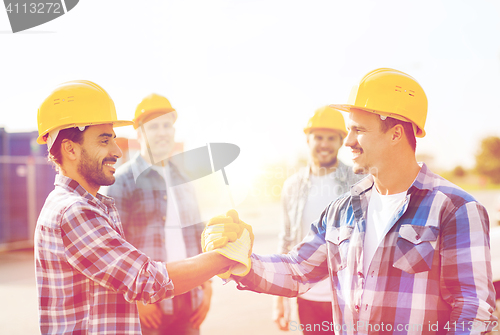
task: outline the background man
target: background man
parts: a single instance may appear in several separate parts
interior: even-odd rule
[[[287,179],[284,184],[282,194],[283,216],[283,229],[280,235],[280,245],[279,252],[287,253],[305,237],[309,231],[311,223],[317,219],[317,215],[332,201],[349,190],[350,186],[361,179],[351,169],[337,158],[338,152],[347,133],[344,119],[341,113],[327,106],[318,109],[308,122],[304,130],[307,137],[307,144],[309,148],[310,160],[309,165]],[[329,279],[327,278],[318,283],[307,292],[297,298],[299,320],[301,324],[316,324],[325,321],[332,322],[332,292]],[[281,297],[275,297],[275,304],[274,319],[280,329],[289,330],[288,319],[284,312],[291,306],[284,307],[290,301]],[[318,333],[305,330],[304,334],[313,334]]]
[[[137,131],[137,138],[141,148],[140,153],[117,169],[116,182],[106,190],[107,194],[115,199],[127,240],[155,261],[170,262],[201,254],[200,239],[204,226],[201,221],[195,194],[187,179],[175,164],[169,162],[168,158],[173,149],[175,130],[174,124],[178,114],[165,97],[155,94],[151,94],[142,100],[135,110],[134,127]],[[145,305],[138,301],[138,305],[143,334],[199,334],[199,328],[209,310],[212,291],[210,281],[201,284],[202,289],[198,288],[179,296],[153,304]],[[172,182],[183,185],[174,188],[168,187]]]
[[[233,277],[250,290],[285,296],[295,296],[308,290],[313,283],[329,276],[333,290],[333,325],[321,324],[316,329],[331,329],[337,334],[430,334],[478,334],[493,327],[495,299],[490,259],[489,222],[486,209],[471,196],[456,186],[431,172],[425,164],[417,164],[415,157],[415,136],[423,138],[427,107],[427,99],[423,90],[414,78],[397,70],[382,68],[368,73],[352,91],[347,105],[331,105],[349,112],[348,133],[345,145],[351,148],[355,172],[370,172],[368,176],[352,187],[350,192],[331,203],[321,214],[304,240],[287,255],[251,256],[251,269],[243,278]]]
[[[111,185],[115,181],[113,165],[122,154],[114,139],[113,126],[123,126],[133,123],[129,121],[118,121],[113,101],[101,87],[89,81],[72,81],[60,85],[44,101],[38,111],[39,144],[48,143],[49,157],[58,168],[54,189],[47,198],[37,222],[34,244],[41,334],[141,334],[138,312],[135,302],[151,303],[183,293],[197,287],[233,264],[231,252],[211,252],[180,261],[171,262],[167,264],[153,261],[125,240],[121,223],[113,199],[98,193],[100,186]],[[238,240],[250,244],[249,235],[240,232]]]

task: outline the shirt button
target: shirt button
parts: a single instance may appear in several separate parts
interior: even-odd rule
[[[416,240],[420,239],[420,235],[418,233],[415,237],[415,239],[418,239]]]
[[[363,277],[363,273],[359,271],[357,274],[359,276]]]
[[[359,310],[359,306],[357,305],[355,305],[355,309],[358,310]]]
[[[374,277],[375,272],[373,271],[372,270],[371,277]]]

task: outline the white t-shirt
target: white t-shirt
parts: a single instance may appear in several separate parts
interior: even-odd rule
[[[375,186],[373,186],[367,212],[366,229],[364,244],[364,263],[363,265],[365,274],[367,272],[374,255],[380,243],[387,232],[388,226],[397,209],[402,205],[406,197],[407,191],[396,194],[388,195],[381,195],[377,190]]]
[[[165,243],[167,259],[167,262],[170,262],[180,260],[187,258],[186,248],[182,232],[181,225],[177,203],[174,192],[169,187],[170,182],[171,182],[169,165],[167,164],[164,168],[153,165],[152,168],[158,172],[164,179],[166,184],[167,198],[166,220],[165,225]]]
[[[301,223],[303,232],[303,236],[306,236],[310,229],[311,223],[318,219],[323,210],[327,207],[329,203],[341,195],[340,190],[331,173],[324,176],[317,176],[311,175],[310,178],[311,186],[309,190],[307,201],[303,210],[302,221]],[[329,277],[319,282],[308,291],[299,296],[304,299],[314,301],[332,301],[332,296],[331,283]]]

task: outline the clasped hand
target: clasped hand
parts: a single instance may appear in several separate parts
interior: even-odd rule
[[[236,262],[236,264],[232,266],[225,272],[217,275],[224,279],[229,278],[231,274],[238,276],[244,276],[249,272],[251,265],[251,261],[250,256],[252,252],[254,237],[251,226],[245,223],[239,219],[238,214],[235,210],[230,210],[224,215],[217,216],[209,220],[201,236],[201,245],[204,253],[205,252],[214,250],[224,256]]]

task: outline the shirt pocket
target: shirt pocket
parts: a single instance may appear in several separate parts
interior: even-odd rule
[[[342,270],[346,267],[347,263],[347,253],[349,246],[350,238],[352,234],[353,227],[348,226],[334,227],[328,226],[325,236],[327,243],[328,254],[329,254],[328,260],[330,268],[334,271],[338,271]]]
[[[393,266],[406,272],[412,274],[431,270],[436,245],[439,232],[439,228],[432,226],[421,226],[405,224],[400,227],[398,238],[396,243]]]

